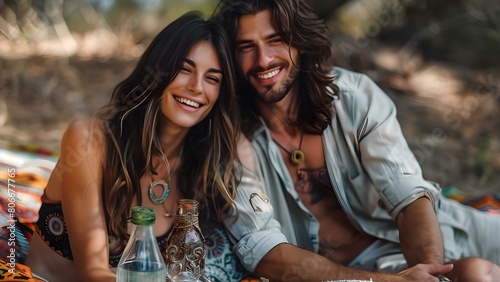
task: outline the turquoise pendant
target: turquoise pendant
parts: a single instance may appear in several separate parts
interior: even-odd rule
[[[167,198],[169,194],[169,185],[165,181],[160,179],[161,180],[157,180],[152,183],[151,184],[149,188],[149,197],[152,202],[156,204],[162,204]],[[159,185],[160,185],[163,187],[163,191],[162,195],[158,198],[155,196],[153,188]]]

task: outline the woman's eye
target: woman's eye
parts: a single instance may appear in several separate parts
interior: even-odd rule
[[[182,67],[181,70],[181,71],[190,72],[191,72],[190,68],[186,67]]]
[[[220,82],[220,79],[218,77],[214,77],[210,76],[211,77],[207,77],[207,79],[217,84],[221,83]]]

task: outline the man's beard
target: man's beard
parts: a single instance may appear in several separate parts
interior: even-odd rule
[[[281,101],[290,91],[290,90],[296,81],[298,77],[299,70],[297,68],[293,68],[292,72],[289,75],[284,82],[280,85],[278,89],[274,89],[275,85],[266,91],[262,93],[263,92],[259,92],[254,88],[257,99],[264,103],[268,104],[272,104]]]

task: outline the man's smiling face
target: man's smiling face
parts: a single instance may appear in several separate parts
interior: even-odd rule
[[[270,10],[264,10],[255,14],[250,14],[241,16],[237,32],[236,41],[236,60],[243,74],[247,80],[254,88],[257,93],[259,100],[265,103],[274,103],[284,98],[291,88],[297,76],[299,71],[297,67],[299,58],[299,53],[297,49],[285,44],[277,33],[272,23]]]

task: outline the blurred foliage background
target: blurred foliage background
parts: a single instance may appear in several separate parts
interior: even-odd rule
[[[395,101],[404,132],[427,178],[441,183],[443,187],[455,186],[468,193],[481,193],[485,191],[500,191],[500,123],[498,118],[500,99],[500,1],[494,0],[306,0],[326,22],[332,35],[332,47],[335,65],[366,73],[380,85]],[[216,0],[6,0],[0,3],[0,147],[25,146],[34,145],[54,151],[59,150],[59,141],[69,121],[80,116],[90,116],[108,101],[112,90],[131,70],[149,42],[166,24],[187,11],[198,10],[208,17],[217,4]]]

